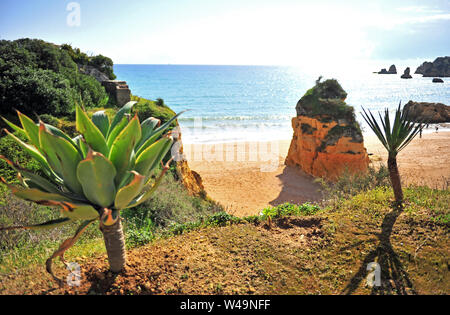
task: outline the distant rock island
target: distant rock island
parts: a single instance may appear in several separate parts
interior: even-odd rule
[[[425,77],[450,77],[450,56],[445,56],[447,57],[439,57],[433,62],[425,62],[420,66],[416,70],[415,74],[422,74],[424,78]]]
[[[364,145],[362,133],[359,125],[355,118],[354,108],[345,103],[347,94],[336,80],[327,80],[320,83],[320,77],[315,86],[306,93],[297,104],[297,117],[293,118],[292,123],[294,134],[286,161],[286,165],[299,167],[308,174],[332,180],[337,179],[346,170],[356,173],[367,170],[369,163],[368,155]]]
[[[407,67],[404,72],[404,74],[400,77],[403,79],[410,79],[413,77],[410,74],[410,69],[411,68]]]
[[[380,69],[382,70],[377,73],[379,74],[397,74],[397,70],[395,65],[391,65],[389,69],[389,70],[384,69],[386,68]]]

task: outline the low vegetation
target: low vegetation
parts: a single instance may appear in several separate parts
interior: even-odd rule
[[[124,272],[116,277],[109,274],[104,249],[99,249],[93,257],[86,254],[93,249],[85,235],[81,243],[68,252],[68,259],[82,264],[83,280],[80,287],[59,288],[47,280],[44,269],[39,264],[16,270],[13,277],[9,272],[0,276],[0,293],[93,294],[334,294],[446,294],[450,292],[448,267],[449,233],[450,222],[448,207],[450,200],[450,192],[430,189],[425,187],[410,187],[405,189],[405,207],[403,212],[393,215],[392,204],[394,198],[392,190],[385,185],[356,193],[351,198],[342,198],[331,205],[322,205],[319,212],[315,206],[284,205],[265,211],[274,214],[271,220],[264,216],[237,218],[223,212],[204,217],[192,223],[179,224],[153,238],[150,243],[131,249],[129,253],[129,263]],[[374,261],[380,263],[382,283],[380,287],[367,286],[367,265]],[[285,210],[302,208],[313,210],[309,212]],[[60,265],[56,270],[60,273],[66,273]]]

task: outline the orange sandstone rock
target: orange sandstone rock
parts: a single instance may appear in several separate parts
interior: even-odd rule
[[[342,91],[339,95],[340,99],[332,99],[328,88],[327,93],[328,99],[320,99],[320,89],[311,89],[299,102],[297,106],[298,117],[293,118],[292,123],[294,134],[286,161],[286,165],[297,166],[310,175],[335,181],[346,169],[353,173],[363,172],[367,170],[369,163],[369,159],[364,144],[362,135],[354,116],[353,109],[342,101]],[[336,80],[333,84],[338,84]]]

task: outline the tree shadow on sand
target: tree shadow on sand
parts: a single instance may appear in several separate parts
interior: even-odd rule
[[[287,166],[283,169],[283,173],[277,176],[280,180],[282,184],[282,189],[278,197],[270,202],[269,203],[270,205],[275,206],[288,202],[299,204],[306,202],[318,202],[322,200],[322,194],[320,191],[320,184],[316,183],[313,177],[308,175],[296,167]]]
[[[392,233],[393,227],[402,212],[402,208],[393,206],[393,211],[387,214],[384,218],[381,227],[381,231],[378,235],[379,242],[378,246],[367,255],[361,265],[358,271],[350,281],[342,293],[349,295],[356,291],[362,281],[365,281],[368,274],[367,268],[370,263],[374,262],[378,263],[381,269],[381,286],[373,286],[371,294],[378,294],[383,295],[396,294],[403,295],[416,294],[408,275],[403,266],[398,256],[392,246],[390,238]]]

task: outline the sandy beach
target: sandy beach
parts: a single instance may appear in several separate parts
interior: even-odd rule
[[[317,201],[322,199],[318,184],[314,182],[314,178],[293,167],[287,167],[283,164],[290,145],[290,139],[275,142],[229,143],[221,143],[204,145],[194,144],[184,144],[184,152],[191,168],[201,175],[208,195],[220,203],[231,213],[238,216],[254,215],[266,207],[273,206],[287,202],[301,203],[309,201]],[[450,177],[450,132],[424,133],[422,138],[417,137],[412,143],[399,154],[398,159],[399,167],[404,184],[426,185],[435,188],[447,188]],[[373,164],[386,163],[387,155],[385,149],[374,136],[365,137],[365,144]]]

